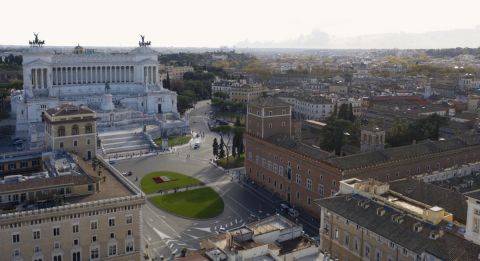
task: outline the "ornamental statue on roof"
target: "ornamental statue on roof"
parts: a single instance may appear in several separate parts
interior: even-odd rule
[[[45,44],[45,41],[43,40],[39,40],[38,35],[40,33],[33,33],[35,37],[33,41],[29,41],[30,46],[41,46]]]
[[[147,47],[151,45],[151,41],[145,41],[144,38],[145,40],[145,35],[140,35],[141,39],[141,41],[139,41],[139,46],[142,47]]]

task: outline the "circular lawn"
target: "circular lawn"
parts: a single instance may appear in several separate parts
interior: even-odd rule
[[[168,171],[156,171],[148,174],[142,178],[140,183],[140,187],[145,194],[149,194],[177,188],[187,187],[188,186],[200,185],[203,183],[195,178],[179,173]]]
[[[166,211],[185,218],[204,219],[213,218],[221,214],[224,209],[224,203],[221,197],[211,187],[206,187],[197,189],[157,196],[152,197],[148,199],[154,205]]]

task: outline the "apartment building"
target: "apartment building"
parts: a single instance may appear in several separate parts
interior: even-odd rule
[[[402,261],[445,260],[477,260],[480,253],[480,246],[466,239],[465,225],[454,220],[454,215],[439,205],[433,205],[410,198],[398,192],[391,190],[389,184],[378,182],[373,180],[363,181],[355,179],[341,181],[339,195],[316,201],[321,209],[320,246],[321,250],[340,260],[380,260],[391,261],[398,260]],[[443,194],[443,198],[448,198],[449,191],[445,190]],[[428,193],[429,189],[422,192]]]
[[[222,234],[212,236],[201,241],[201,245],[206,260],[218,261],[229,260],[247,261],[248,260],[276,260],[293,261],[322,260],[323,256],[318,250],[317,243],[304,234],[302,226],[297,224],[278,214],[277,214],[241,227],[230,230]],[[331,259],[323,259],[329,261]]]
[[[68,104],[64,104],[47,110],[43,113],[45,125],[45,144],[47,149],[57,151],[59,150],[74,153],[86,159],[92,159],[95,154],[96,156],[97,141],[96,122],[96,113],[92,110],[85,106],[77,106]]]
[[[144,197],[133,184],[129,184],[118,172],[101,159],[95,165],[76,156],[50,154],[43,156],[47,171],[24,176],[16,175],[5,178],[0,185],[0,243],[0,250],[6,259],[11,260],[57,261],[70,260],[78,261],[83,260],[141,260],[141,223],[141,208],[145,201]],[[96,170],[102,169],[100,175]]]
[[[179,80],[183,79],[183,75],[188,72],[194,72],[194,68],[191,66],[178,66],[164,65],[160,64],[158,67],[159,73],[159,80],[163,80],[167,78],[167,73],[170,80]]]
[[[257,83],[247,84],[247,81],[245,79],[237,80],[223,80],[218,79],[212,83],[212,95],[216,93],[223,93],[228,96],[227,100],[234,102],[242,102],[246,103],[250,101],[258,98],[262,96],[267,90],[265,87]]]
[[[292,96],[288,95],[279,95],[278,98],[292,105],[293,109],[292,111],[293,115],[296,119],[311,120],[317,120],[324,119],[330,116],[334,110],[334,105],[331,100],[322,96],[295,95]]]

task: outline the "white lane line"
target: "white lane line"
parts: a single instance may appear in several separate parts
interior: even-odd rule
[[[192,228],[195,229],[200,230],[206,232],[211,233],[209,232],[213,232],[213,228],[209,227],[204,227],[206,228]]]
[[[147,205],[147,206],[144,207],[149,210],[151,212],[161,221],[173,232],[174,232],[175,235],[179,237],[180,236],[176,230],[172,228],[169,224],[156,213],[155,212],[151,207]],[[153,229],[153,226],[152,227]]]

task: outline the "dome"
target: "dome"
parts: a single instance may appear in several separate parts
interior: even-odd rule
[[[74,49],[73,53],[78,54],[82,54],[84,52],[84,48],[82,47],[78,44]]]

